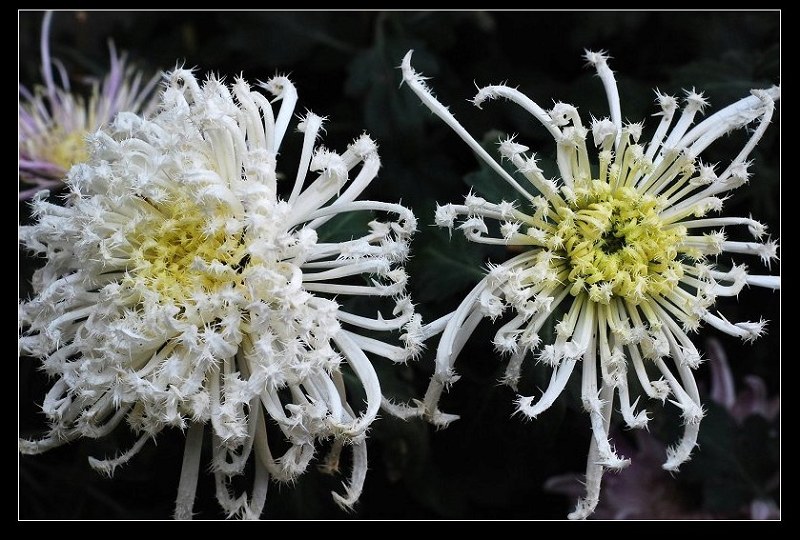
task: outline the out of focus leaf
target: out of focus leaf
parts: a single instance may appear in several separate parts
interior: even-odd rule
[[[368,223],[375,219],[371,212],[363,211],[353,212],[340,213],[318,228],[318,242],[339,242],[361,237],[368,233],[369,229]]]
[[[424,45],[418,41],[401,38],[387,38],[384,42],[357,54],[348,66],[348,76],[343,89],[348,95],[363,97],[365,126],[371,134],[379,139],[391,139],[399,134],[408,134],[419,128],[424,117],[421,113],[421,106],[412,92],[398,90],[401,77],[398,67],[400,61],[408,50],[415,49],[415,63],[428,69],[431,74],[438,71],[434,58],[426,52]]]
[[[438,230],[429,235],[430,241],[418,251],[415,257],[425,263],[418,266],[415,278],[417,285],[417,300],[421,302],[429,302],[447,297],[478,282],[485,275],[483,269],[484,263],[482,250],[464,239],[460,232],[455,232],[450,239],[447,232]]]

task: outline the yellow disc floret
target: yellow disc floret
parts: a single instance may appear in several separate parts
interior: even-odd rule
[[[607,304],[612,297],[621,297],[638,305],[646,296],[668,293],[675,287],[682,275],[681,262],[677,260],[678,246],[686,233],[685,228],[678,226],[666,228],[659,217],[659,202],[654,196],[639,193],[631,187],[615,187],[599,180],[593,180],[585,187],[576,189],[574,204],[558,208],[557,235],[564,239],[564,248],[570,267],[569,277],[573,296],[588,289],[590,300]]]
[[[134,280],[145,283],[148,288],[176,301],[185,300],[195,291],[214,292],[226,284],[234,285],[241,282],[243,268],[246,264],[246,252],[242,242],[242,231],[226,231],[224,206],[217,207],[214,214],[208,215],[209,210],[185,198],[156,204],[141,198],[141,206],[148,207],[149,213],[157,213],[158,219],[154,221],[147,220],[137,227],[131,241],[137,247],[132,258],[134,265],[130,273]]]
[[[45,146],[46,150],[45,155],[50,161],[65,170],[69,170],[73,165],[87,161],[89,156],[87,146],[85,140],[86,132],[82,131],[75,131],[71,133],[63,134],[61,130],[57,130],[49,135],[49,144]]]

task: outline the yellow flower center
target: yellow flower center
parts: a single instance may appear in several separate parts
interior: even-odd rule
[[[134,279],[145,284],[148,288],[176,301],[185,300],[195,291],[215,292],[227,284],[235,285],[241,282],[243,269],[247,262],[247,255],[241,240],[242,231],[226,232],[224,206],[220,206],[215,215],[208,215],[208,210],[185,198],[179,198],[158,204],[140,198],[141,204],[146,210],[148,217],[136,227],[130,239],[135,248],[132,258]]]
[[[685,228],[679,226],[665,227],[658,215],[660,210],[658,200],[650,195],[644,195],[629,187],[612,188],[608,183],[594,180],[587,187],[575,189],[575,204],[558,208],[557,234],[562,240],[570,266],[569,279],[572,284],[571,293],[577,295],[587,288],[590,300],[607,304],[612,297],[621,297],[638,305],[646,296],[668,293],[675,287],[684,273],[677,257],[679,244],[686,234]]]
[[[47,160],[68,171],[73,165],[87,161],[89,157],[88,150],[85,141],[86,132],[82,131],[76,131],[66,134],[62,133],[60,129],[49,135],[50,142],[48,143]]]

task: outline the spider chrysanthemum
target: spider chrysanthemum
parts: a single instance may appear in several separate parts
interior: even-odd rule
[[[153,91],[159,79],[157,75],[148,80],[138,71],[128,64],[124,55],[118,54],[110,43],[110,70],[102,80],[90,78],[84,81],[91,89],[89,99],[71,88],[69,77],[60,62],[51,56],[49,42],[52,12],[47,12],[43,19],[41,39],[41,69],[44,86],[38,86],[32,91],[20,84],[18,129],[20,200],[28,199],[41,189],[53,189],[63,187],[63,181],[70,166],[88,159],[86,136],[107,124],[120,111],[148,113],[157,105],[156,95]]]
[[[405,289],[404,263],[416,222],[412,212],[400,205],[357,199],[381,167],[375,142],[362,134],[341,154],[317,145],[325,119],[309,112],[296,124],[304,139],[299,160],[292,165],[280,150],[297,102],[296,88],[281,75],[261,85],[270,98],[239,78],[230,87],[213,76],[200,85],[191,72],[180,68],[167,76],[158,112],[150,119],[121,112],[109,126],[89,136],[89,160],[70,169],[65,206],[55,205],[40,194],[31,202],[35,224],[20,228],[21,243],[47,261],[33,276],[33,296],[20,305],[21,353],[41,359],[43,370],[56,381],[41,406],[51,426],[46,436],[37,440],[20,439],[20,451],[33,455],[81,437],[100,438],[124,422],[138,437],[133,447],[110,459],[91,459],[91,466],[110,475],[167,426],[188,431],[175,517],[191,518],[204,425],[210,426],[217,499],[228,514],[257,518],[263,510],[269,479],[290,482],[307,468],[322,440],[332,440],[327,468],[335,471],[342,445],[353,449],[352,475],[343,495],[333,494],[339,504],[350,507],[360,494],[367,469],[365,435],[382,402],[381,387],[367,352],[402,363],[420,352],[422,328]],[[374,218],[358,235],[335,239],[325,231],[332,218],[344,218],[355,213]],[[251,455],[256,475],[251,496],[234,494],[231,479],[242,473]],[[352,296],[374,301],[370,313],[356,313],[342,305]]]
[[[643,124],[624,124],[615,80],[604,53],[586,52],[586,60],[595,67],[607,93],[611,115],[585,126],[575,107],[559,101],[548,112],[517,90],[502,85],[481,88],[472,102],[480,108],[487,100],[503,98],[518,104],[546,128],[555,140],[559,180],[547,179],[528,148],[510,138],[500,142],[500,153],[526,181],[520,184],[478,144],[432,94],[421,75],[412,69],[410,51],[402,62],[403,79],[430,110],[446,122],[494,171],[519,193],[519,200],[491,202],[470,193],[463,205],[449,204],[436,208],[437,225],[461,229],[470,241],[509,246],[522,253],[492,268],[446,321],[437,353],[436,370],[423,403],[405,415],[421,414],[440,424],[452,418],[437,411],[442,390],[457,378],[452,367],[463,345],[483,317],[495,318],[510,309],[510,319],[495,333],[495,349],[510,356],[504,380],[515,389],[523,360],[530,355],[553,369],[549,384],[540,396],[518,396],[518,412],[532,419],[549,408],[563,391],[573,372],[580,372],[582,405],[590,417],[592,435],[586,471],[586,494],[569,517],[584,518],[597,504],[603,470],[623,468],[629,461],[618,456],[607,436],[612,409],[617,408],[629,428],[646,427],[648,412],[635,409],[639,398],[630,391],[640,386],[649,399],[668,400],[680,408],[685,426],[682,439],[669,450],[664,469],[675,470],[688,459],[695,445],[703,410],[693,375],[702,358],[689,336],[704,322],[721,331],[748,341],[764,333],[765,321],[732,323],[713,310],[717,297],[738,295],[745,285],[780,289],[779,276],[753,274],[742,264],[715,262],[722,253],[748,256],[767,265],[776,258],[777,244],[766,236],[766,226],[748,217],[716,217],[728,193],[749,181],[748,157],[768,127],[781,91],[776,87],[757,91],[691,127],[707,104],[702,95],[688,91],[682,111],[676,98],[657,92],[661,119],[649,141],[642,141]],[[709,165],[699,159],[705,149],[722,135],[745,127],[753,127],[743,149],[724,167]],[[555,325],[554,342],[544,344],[539,331],[559,311],[565,313]],[[750,241],[733,240],[745,233]],[[592,142],[597,153],[588,152]]]

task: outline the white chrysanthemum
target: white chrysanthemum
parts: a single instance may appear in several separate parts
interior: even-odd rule
[[[47,12],[43,19],[41,39],[41,70],[45,86],[35,88],[33,93],[20,84],[19,117],[18,121],[19,173],[20,181],[29,187],[20,190],[19,200],[28,199],[40,190],[62,187],[64,178],[71,166],[88,158],[86,136],[105,125],[120,111],[148,114],[156,107],[157,99],[153,91],[159,79],[157,75],[145,82],[142,73],[127,65],[124,55],[120,56],[110,43],[110,71],[102,81],[92,78],[86,81],[92,90],[88,101],[71,89],[68,75],[58,60],[50,57],[49,40],[52,12]],[[55,79],[54,66],[58,69],[59,82]]]
[[[480,89],[473,101],[478,108],[487,100],[505,98],[519,105],[545,126],[556,142],[559,182],[546,178],[528,148],[510,139],[500,142],[500,152],[532,186],[526,189],[493,160],[432,94],[422,78],[410,65],[411,51],[402,62],[403,78],[428,108],[448,124],[495,171],[521,195],[520,202],[490,202],[470,194],[463,205],[448,204],[437,209],[436,222],[441,226],[461,229],[470,241],[511,246],[524,252],[491,269],[453,314],[430,326],[444,328],[436,358],[436,370],[423,404],[405,411],[406,416],[423,415],[440,424],[453,418],[437,411],[441,391],[456,378],[452,367],[463,345],[483,317],[495,318],[508,308],[513,314],[493,339],[498,351],[510,356],[504,380],[515,389],[523,360],[530,353],[553,369],[550,383],[541,396],[518,396],[518,411],[531,419],[549,408],[562,392],[577,365],[581,362],[582,402],[591,419],[592,437],[587,466],[586,496],[569,517],[584,518],[597,504],[603,470],[623,468],[629,461],[617,456],[607,434],[615,398],[624,421],[631,428],[647,427],[647,411],[635,411],[639,398],[629,394],[639,384],[650,399],[669,400],[680,408],[686,428],[680,441],[670,451],[664,469],[677,470],[694,449],[703,410],[692,373],[702,359],[688,335],[703,322],[749,342],[764,333],[765,321],[733,323],[712,311],[717,296],[736,296],[745,285],[780,289],[780,277],[750,274],[743,264],[720,270],[709,258],[724,253],[752,255],[767,265],[777,255],[775,241],[729,241],[728,234],[748,231],[755,240],[764,238],[765,226],[750,218],[707,216],[721,210],[725,194],[748,181],[748,157],[769,124],[780,89],[757,90],[690,129],[696,115],[707,105],[702,96],[690,91],[681,113],[676,98],[658,94],[661,119],[650,142],[640,143],[642,124],[623,125],[615,79],[603,53],[586,52],[587,61],[597,69],[609,99],[611,119],[594,120],[587,129],[573,106],[559,102],[548,112],[515,89],[495,85]],[[716,138],[752,123],[756,125],[743,149],[720,174],[698,158]],[[565,313],[555,327],[555,342],[543,344],[538,332],[558,308]],[[491,237],[486,220],[497,220],[501,237]],[[595,163],[587,149],[587,136],[598,149]]]
[[[204,425],[210,423],[218,500],[227,513],[257,518],[262,512],[269,478],[289,482],[307,468],[319,440],[334,439],[328,468],[335,470],[343,443],[353,447],[353,473],[344,495],[333,494],[339,505],[351,506],[360,494],[367,469],[365,435],[381,404],[381,388],[367,351],[400,363],[420,353],[422,333],[419,318],[405,294],[406,274],[402,267],[416,223],[413,213],[397,204],[355,200],[376,176],[380,163],[375,143],[363,134],[341,154],[315,145],[324,119],[309,112],[297,125],[304,138],[299,164],[280,169],[295,182],[288,196],[278,194],[277,157],[297,101],[297,90],[286,77],[275,77],[263,85],[272,101],[239,78],[230,88],[214,77],[200,86],[190,71],[177,70],[169,74],[158,113],[151,120],[121,112],[108,128],[89,137],[90,159],[69,171],[67,207],[56,206],[37,195],[32,204],[36,225],[21,227],[21,242],[47,262],[33,277],[34,297],[20,305],[21,353],[42,359],[44,370],[57,381],[42,403],[51,430],[42,440],[20,440],[20,450],[28,455],[42,452],[80,437],[102,437],[124,421],[139,437],[133,448],[112,459],[90,459],[93,467],[110,475],[167,426],[189,429],[175,516],[191,518]],[[339,242],[319,240],[330,218],[354,212],[374,212],[391,220],[373,220],[361,236]],[[394,315],[374,318],[347,312],[338,303],[348,296],[385,297]],[[231,494],[230,478],[241,473],[250,454],[255,454],[255,484],[251,498]],[[272,419],[290,446],[282,456],[273,454],[274,441],[267,441],[266,421]],[[366,406],[346,391],[342,368],[346,363],[363,389]],[[399,346],[377,340],[375,332],[396,332]]]

